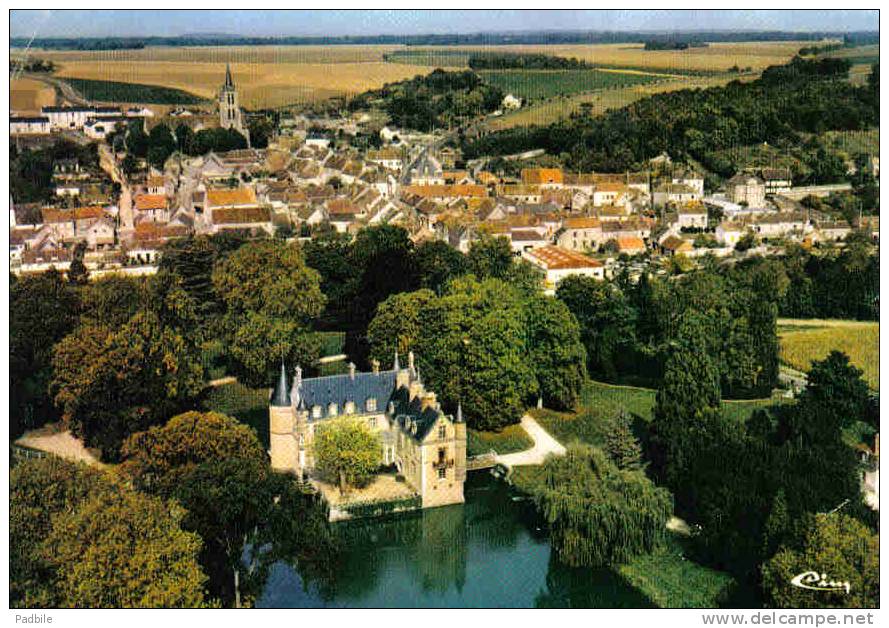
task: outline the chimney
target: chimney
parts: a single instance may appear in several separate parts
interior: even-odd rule
[[[437,405],[436,394],[430,391],[425,391],[420,395],[421,407],[421,411],[431,407],[435,409]]]
[[[355,379],[356,371],[356,367],[354,363],[352,362],[351,361],[348,365],[350,379],[354,380]]]
[[[372,373],[377,374],[379,373],[380,364],[379,360],[374,359],[371,362]]]

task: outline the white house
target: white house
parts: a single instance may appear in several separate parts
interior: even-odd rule
[[[764,182],[759,177],[754,175],[741,173],[733,177],[727,182],[726,187],[727,195],[732,202],[739,204],[745,204],[751,207],[760,207],[764,205],[766,190]]]
[[[22,135],[45,134],[49,134],[51,130],[51,125],[49,117],[45,116],[37,116],[33,117],[10,117],[10,135]]]
[[[585,255],[556,246],[551,245],[538,248],[533,248],[523,252],[521,256],[545,272],[545,292],[549,294],[554,293],[557,284],[567,276],[576,275],[588,276],[600,280],[604,279],[604,265],[600,262]]]
[[[88,118],[94,116],[96,112],[95,108],[78,106],[74,107],[44,106],[42,109],[43,116],[49,118],[50,124],[53,129],[82,129]]]
[[[716,239],[728,247],[734,247],[737,243],[747,232],[746,226],[740,223],[730,222],[721,222],[716,228],[715,233]]]
[[[680,208],[677,212],[677,220],[679,228],[706,228],[708,223],[708,214],[706,208],[700,204],[691,204]]]
[[[516,97],[512,94],[507,94],[503,99],[501,104],[501,108],[505,110],[513,110],[521,108],[523,103],[522,99]]]

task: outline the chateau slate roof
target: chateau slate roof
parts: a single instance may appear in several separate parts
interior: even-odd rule
[[[299,388],[300,403],[305,403],[306,407],[320,406],[323,417],[327,417],[328,407],[331,403],[337,404],[337,414],[342,414],[345,403],[351,401],[355,403],[357,411],[363,412],[366,407],[366,401],[371,398],[376,400],[377,412],[384,413],[395,388],[396,374],[395,370],[366,373],[344,374],[303,379]],[[310,413],[309,420],[314,419]]]

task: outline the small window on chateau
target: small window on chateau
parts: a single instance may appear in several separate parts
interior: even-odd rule
[[[355,403],[350,401],[345,403],[345,414],[354,414],[355,410]]]
[[[442,426],[439,426],[438,434],[438,438],[441,439],[445,439],[447,434],[446,426],[444,425],[440,425]]]
[[[337,414],[337,404],[333,403],[330,403],[328,409],[328,415],[331,416],[336,416]]]
[[[441,479],[446,479],[446,468],[439,468],[438,471],[438,478]]]
[[[368,398],[366,402],[366,409],[368,412],[372,412],[376,411],[377,407],[376,399],[374,398]]]
[[[369,420],[369,425],[371,428],[375,428],[376,426],[376,417],[371,417]]]
[[[319,405],[315,405],[312,410],[312,414],[313,418],[320,418],[321,416],[321,408]]]

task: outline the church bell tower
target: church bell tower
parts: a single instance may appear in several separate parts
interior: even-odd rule
[[[219,96],[219,106],[220,126],[225,129],[234,129],[243,135],[247,140],[248,147],[250,144],[249,133],[243,123],[242,114],[239,104],[238,94],[233,82],[230,66],[228,63],[226,67],[225,82],[220,91]]]

